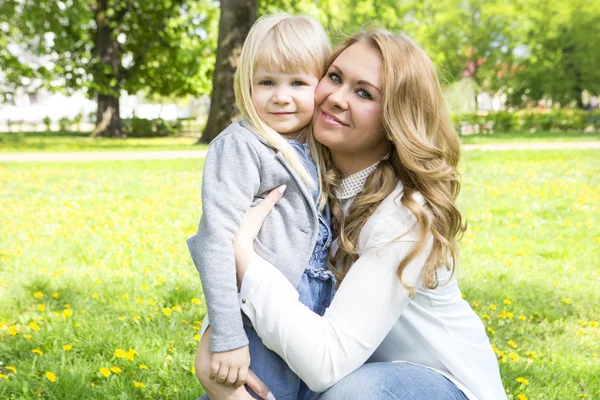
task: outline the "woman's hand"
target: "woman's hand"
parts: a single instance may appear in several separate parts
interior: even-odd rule
[[[195,367],[196,375],[211,400],[254,400],[243,385],[236,388],[217,383],[216,380],[210,378],[212,354],[210,350],[211,333],[209,327],[201,338],[195,360]],[[246,382],[247,386],[263,399],[268,400],[276,400],[268,387],[250,370]]]
[[[234,240],[234,250],[236,262],[238,285],[240,287],[246,270],[251,261],[256,255],[254,248],[254,241],[260,230],[265,219],[285,192],[286,185],[282,185],[272,191],[257,205],[248,209],[236,234]]]

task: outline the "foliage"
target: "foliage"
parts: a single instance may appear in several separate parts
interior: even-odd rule
[[[167,121],[159,118],[151,120],[134,117],[134,118],[127,120],[123,120],[123,132],[127,137],[138,138],[163,137],[171,136],[180,132],[182,128],[181,121],[177,120],[171,121]]]
[[[121,89],[131,94],[141,90],[160,95],[179,95],[205,93],[210,92],[210,79],[212,67],[211,56],[215,48],[215,33],[218,10],[214,2],[155,0],[141,2],[126,0],[74,0],[67,5],[59,0],[26,0],[3,2],[0,24],[8,30],[5,35],[0,35],[0,40],[17,44],[26,52],[36,56],[25,63],[22,56],[0,45],[0,65],[5,73],[4,81],[7,85],[25,87],[34,90],[39,83],[52,90],[85,90],[90,97],[95,97],[98,93],[119,96]],[[111,34],[105,39],[116,42],[117,65],[111,65],[98,54],[98,24],[106,24]],[[104,2],[108,2],[106,10],[97,8]]]
[[[591,111],[576,109],[561,109],[543,110],[526,109],[513,112],[508,111],[469,113],[462,113],[452,115],[454,125],[459,133],[482,133],[520,131],[527,131],[531,132],[542,131],[571,132],[580,132],[592,130],[596,132],[600,132],[600,110]]]
[[[46,127],[46,128],[49,133],[51,130],[51,118],[48,116],[47,116],[43,118],[43,122]]]

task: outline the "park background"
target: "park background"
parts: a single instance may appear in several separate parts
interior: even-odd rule
[[[459,282],[464,297],[482,319],[496,353],[509,399],[600,399],[600,139],[600,1],[518,0],[323,0],[319,1],[253,0],[194,1],[190,0],[1,0],[0,13],[0,399],[48,398],[194,399],[204,392],[194,377],[193,359],[206,309],[198,276],[184,241],[195,232],[201,211],[201,178],[206,145],[229,122],[233,112],[232,77],[240,47],[255,17],[267,12],[282,11],[312,15],[326,27],[333,43],[365,26],[377,25],[408,33],[424,47],[440,71],[453,120],[465,146],[460,168],[463,178],[459,204],[469,226],[460,246]]]

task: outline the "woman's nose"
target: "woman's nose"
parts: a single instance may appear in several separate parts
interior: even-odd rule
[[[326,98],[326,102],[327,102],[332,106],[345,111],[348,107],[347,97],[347,92],[345,88],[339,87],[334,91]]]

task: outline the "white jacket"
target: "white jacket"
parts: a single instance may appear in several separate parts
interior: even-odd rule
[[[265,345],[281,356],[298,376],[314,391],[323,392],[365,363],[371,361],[404,361],[419,364],[436,370],[455,383],[470,400],[487,400],[506,399],[497,362],[481,320],[462,297],[455,278],[444,268],[438,269],[439,287],[433,290],[423,288],[422,268],[431,249],[432,239],[430,235],[427,248],[406,267],[403,274],[404,283],[417,289],[413,300],[397,278],[396,271],[400,261],[413,245],[419,234],[413,214],[399,201],[403,185],[399,185],[382,203],[364,226],[358,241],[359,258],[348,273],[323,317],[312,312],[298,301],[298,292],[277,269],[260,257],[253,260],[246,272],[239,295],[241,308],[249,318]],[[425,199],[418,193],[414,198],[424,205]],[[389,243],[403,234],[402,239]]]

